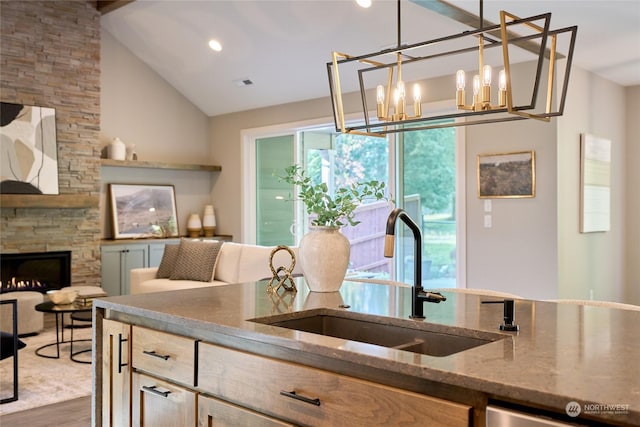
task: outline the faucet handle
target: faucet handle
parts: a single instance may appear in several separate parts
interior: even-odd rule
[[[441,301],[446,301],[446,297],[441,294],[440,292],[430,291],[423,291],[422,296],[427,302],[438,303],[443,302]]]

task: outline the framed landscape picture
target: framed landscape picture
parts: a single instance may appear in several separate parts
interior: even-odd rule
[[[109,188],[114,238],[174,237],[178,237],[178,227],[175,191],[173,185],[146,185],[124,184],[109,184]]]
[[[499,154],[487,154],[479,155],[477,159],[477,172],[478,198],[520,198],[535,197],[535,151],[525,151],[523,152],[518,152]]]

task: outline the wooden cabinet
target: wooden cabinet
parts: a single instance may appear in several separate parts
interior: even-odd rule
[[[265,414],[304,425],[423,425],[449,427],[470,425],[471,407],[464,405],[308,367],[255,355],[201,342],[199,348],[198,389],[226,400]]]
[[[182,384],[193,386],[195,371],[195,341],[192,339],[149,329],[133,325],[132,336],[132,364],[134,368]]]
[[[131,371],[129,362],[130,358],[130,325],[115,321],[105,319],[102,324],[103,329],[102,338],[102,364],[101,368],[102,382],[102,426],[124,426],[129,425],[130,413],[130,381]]]
[[[127,330],[127,326],[117,322],[103,320],[103,348],[104,356],[102,374],[103,394],[102,403],[103,425],[127,425],[127,405],[130,404],[131,426],[212,426],[361,425],[407,426],[422,425],[450,427],[463,426],[468,427],[472,422],[472,407],[327,371],[228,348],[187,337],[135,325],[131,326],[129,346],[131,352],[128,359],[116,348],[125,342],[118,335]],[[124,360],[131,360],[131,389],[126,386],[126,374],[122,380],[115,378],[115,373]],[[123,397],[116,396],[121,389]]]
[[[221,427],[276,427],[295,426],[292,424],[277,420],[236,405],[231,404],[222,400],[200,394],[198,397],[198,427],[220,426]]]
[[[166,381],[161,380],[135,371],[132,376],[132,426],[166,427],[185,426],[195,426],[196,412],[196,392]]]
[[[124,245],[101,245],[102,283],[102,289],[110,296],[125,295],[130,293],[130,270],[136,268],[141,268],[148,267],[148,244],[128,244]]]

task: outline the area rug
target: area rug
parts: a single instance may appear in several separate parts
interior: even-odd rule
[[[41,357],[35,354],[35,350],[41,346],[50,343],[55,343],[56,339],[55,330],[46,331],[34,336],[21,339],[28,345],[19,351],[18,364],[19,380],[18,401],[0,405],[0,415],[24,410],[90,395],[92,387],[91,372],[91,364],[81,364],[70,360],[69,353],[70,349],[68,343],[62,344],[60,348],[60,359],[53,359]],[[11,397],[13,389],[13,358],[8,358],[0,361],[0,394],[2,398]],[[74,329],[74,340],[83,339],[91,339],[91,328]],[[91,341],[74,342],[74,352],[91,348]],[[75,359],[90,361],[92,353],[88,352],[77,355]],[[42,350],[44,354],[55,355],[55,345]],[[69,340],[71,331],[67,329],[64,333],[64,339]]]

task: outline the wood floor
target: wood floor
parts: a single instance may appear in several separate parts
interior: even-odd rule
[[[91,426],[91,396],[84,397],[18,412],[8,414],[0,416],[0,427],[48,427],[52,426],[69,427],[87,427]],[[45,330],[55,330],[55,318],[53,314],[45,313],[44,320],[44,326]]]
[[[88,396],[72,400],[53,404],[32,409],[0,416],[0,426],[5,427],[48,427],[52,426],[77,427],[87,427],[91,426],[91,397]]]

